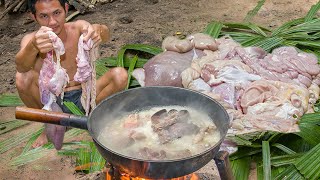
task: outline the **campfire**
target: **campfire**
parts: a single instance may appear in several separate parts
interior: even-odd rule
[[[128,174],[122,172],[111,165],[109,164],[107,168],[106,169],[106,173],[105,171],[106,176],[106,180],[152,180],[154,179],[144,178],[136,177],[132,177]],[[198,180],[200,179],[196,172],[182,177],[178,177],[169,179],[161,179],[164,180]]]
[[[232,180],[234,179],[229,162],[229,155],[227,152],[223,151],[219,151],[214,159],[204,166],[198,170],[187,175],[179,177],[165,178],[160,178],[162,180],[191,180],[212,179],[221,179]],[[109,163],[107,163],[104,171],[105,177],[106,180],[159,180],[159,178],[153,178],[134,177],[129,175],[129,174],[122,171],[118,168]]]

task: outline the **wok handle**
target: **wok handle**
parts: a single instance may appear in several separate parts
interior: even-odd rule
[[[76,128],[85,129],[87,130],[87,122],[88,118],[85,116],[79,116],[71,114],[56,112],[48,111],[40,109],[29,108],[25,107],[16,107],[15,115],[16,119],[18,119],[32,121],[44,123],[55,124],[59,125],[72,127]]]
[[[233,180],[235,179],[233,175],[233,173],[231,169],[229,158],[229,153],[226,151],[219,151],[215,157],[214,159],[219,172],[220,178],[223,180]]]

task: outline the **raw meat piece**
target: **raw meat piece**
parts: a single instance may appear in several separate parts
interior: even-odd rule
[[[190,51],[194,46],[194,43],[187,39],[178,39],[177,37],[173,36],[169,36],[165,38],[162,43],[162,49],[165,51],[172,51],[176,52],[183,53]]]
[[[48,31],[49,37],[51,40],[53,44],[54,50],[57,60],[56,64],[53,59],[53,52],[49,52],[44,60],[42,67],[40,71],[39,80],[39,87],[41,99],[42,104],[44,105],[43,109],[52,111],[52,106],[51,108],[52,103],[56,102],[56,96],[59,96],[61,93],[61,98],[63,98],[63,90],[66,86],[69,81],[69,79],[68,74],[67,74],[65,69],[61,67],[60,60],[60,56],[64,54],[65,53],[64,46],[60,38],[54,33],[50,31]]]
[[[186,53],[179,53],[171,51],[167,51],[157,55],[151,59],[145,64],[143,68],[145,73],[145,86],[173,86],[182,87],[181,72],[191,65],[191,61],[193,60],[193,56],[196,54],[201,57],[204,54],[198,50],[193,51],[193,50]]]

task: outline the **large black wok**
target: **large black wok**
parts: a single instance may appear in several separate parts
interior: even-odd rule
[[[196,171],[205,165],[214,158],[219,149],[221,143],[226,135],[229,125],[229,116],[223,107],[215,100],[208,96],[196,91],[174,87],[145,87],[130,89],[113,95],[107,98],[96,107],[88,117],[83,117],[62,113],[58,113],[19,107],[16,110],[16,118],[21,119],[48,123],[57,124],[79,128],[88,129],[96,146],[103,157],[114,166],[126,173],[134,177],[149,178],[172,178],[184,176]],[[176,105],[190,107],[198,110],[209,115],[215,123],[221,134],[221,140],[209,149],[199,154],[187,158],[172,160],[148,160],[138,159],[122,155],[114,151],[109,149],[107,144],[100,143],[97,137],[104,128],[108,121],[112,121],[115,117],[121,116],[124,112],[131,112],[151,106],[165,106],[168,105]]]

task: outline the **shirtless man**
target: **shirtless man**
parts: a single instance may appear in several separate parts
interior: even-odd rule
[[[53,31],[62,41],[65,48],[65,54],[61,56],[61,66],[66,69],[66,71],[70,79],[69,83],[64,90],[65,94],[64,98],[73,101],[79,108],[83,110],[80,99],[81,95],[81,85],[73,80],[73,78],[77,70],[76,58],[78,50],[78,41],[81,34],[84,34],[84,41],[92,39],[94,43],[94,46],[98,46],[101,42],[106,42],[109,37],[109,31],[106,26],[96,24],[92,25],[84,20],[78,20],[74,22],[65,22],[66,16],[68,12],[68,5],[65,0],[28,0],[29,8],[31,12],[30,15],[40,26],[39,30],[31,33],[24,36],[21,42],[21,48],[16,55],[16,67],[17,71],[16,76],[16,84],[18,91],[20,97],[26,106],[30,108],[36,108],[41,109],[43,105],[40,100],[39,82],[38,84],[39,75],[44,59],[47,53],[53,50],[53,46],[52,42],[49,38],[47,31]],[[97,80],[96,85],[96,103],[98,103],[110,95],[124,89],[127,83],[127,71],[123,68],[117,67],[112,69],[111,69]],[[38,147],[48,142],[45,131],[38,138],[33,145],[33,147]],[[64,112],[68,112],[68,109],[59,103],[60,106]]]

